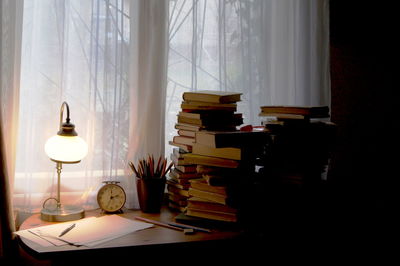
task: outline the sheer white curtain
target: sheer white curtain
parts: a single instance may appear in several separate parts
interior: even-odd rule
[[[23,0],[9,1],[2,1],[1,6],[1,22],[0,43],[1,47],[0,64],[0,93],[2,121],[0,125],[3,129],[4,148],[7,159],[7,175],[9,179],[11,189],[13,188],[16,150],[18,126],[19,89],[20,83],[21,52]]]
[[[149,97],[151,89],[163,85],[150,80],[155,75],[159,75],[157,58],[133,60],[139,48],[139,55],[146,46],[150,56],[153,49],[159,53],[165,43],[158,39],[141,40],[131,32],[131,28],[149,25],[154,22],[154,17],[169,10],[161,5],[161,12],[148,13],[149,16],[139,18],[139,13],[133,6],[143,9],[149,1],[139,0],[25,0],[24,12],[21,92],[20,99],[20,127],[14,197],[14,206],[25,211],[39,211],[44,199],[56,193],[56,183],[55,164],[44,154],[44,142],[58,131],[59,111],[62,102],[67,100],[71,113],[71,122],[75,124],[77,133],[88,142],[89,154],[78,164],[64,165],[61,177],[61,202],[66,203],[78,204],[88,209],[97,208],[96,193],[104,180],[121,181],[128,195],[127,207],[137,207],[136,190],[131,172],[127,168],[127,162],[154,151],[163,152],[163,147],[161,132],[149,133],[153,126],[163,124],[165,106],[153,97]],[[152,124],[141,118],[141,114],[158,110],[162,106],[162,112],[152,116]],[[148,76],[137,75],[138,68],[145,73],[149,72]],[[151,0],[151,12],[158,9]],[[149,142],[153,143],[152,150],[147,150]],[[147,80],[147,82],[136,82],[139,78]],[[158,87],[161,98],[163,88]],[[160,22],[160,16],[155,19]],[[133,65],[140,63],[139,67]]]
[[[324,0],[170,0],[169,36],[170,46],[168,75],[166,140],[171,140],[176,131],[173,127],[176,120],[176,115],[180,107],[182,91],[206,89],[243,92],[243,101],[239,103],[238,112],[244,113],[244,123],[249,124],[260,124],[259,116],[260,106],[269,104],[314,105],[330,105],[329,54],[329,0]]]
[[[11,240],[12,237],[11,232],[15,230],[12,203],[11,197],[13,192],[14,176],[15,160],[17,136],[18,114],[19,81],[20,71],[20,57],[22,30],[22,11],[23,1],[19,0],[2,0],[0,3],[0,261],[11,255],[13,246]]]

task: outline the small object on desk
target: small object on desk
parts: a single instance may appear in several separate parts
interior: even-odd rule
[[[71,225],[70,226],[60,233],[59,237],[61,237],[67,233],[71,230],[77,225],[75,223]]]
[[[184,232],[184,228],[179,227],[171,225],[170,225],[167,223],[165,223],[149,219],[137,216],[135,216],[135,219],[140,220],[145,222],[155,224],[164,227]]]
[[[167,224],[170,224],[168,225],[179,227],[185,229],[192,229],[196,231],[206,232],[207,233],[211,233],[211,230],[204,228],[193,226],[182,224],[171,222]]]
[[[184,230],[183,228],[183,231],[185,235],[188,234],[193,234],[196,232],[194,230],[189,228],[185,228]]]
[[[126,200],[126,194],[123,188],[119,185],[119,182],[115,181],[104,181],[105,185],[98,190],[97,197],[97,201],[99,206],[104,212],[109,213],[117,213],[122,212],[122,208],[124,207]]]
[[[172,161],[167,168],[167,159],[160,156],[156,165],[154,157],[149,155],[148,157],[143,159],[139,159],[137,167],[131,162],[129,162],[129,166],[131,167],[132,171],[136,176],[136,183],[140,209],[146,213],[159,213],[163,202],[166,180],[165,176],[171,168],[173,164]]]

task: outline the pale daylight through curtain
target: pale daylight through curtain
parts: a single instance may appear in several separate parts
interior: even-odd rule
[[[330,105],[329,68],[329,0],[170,0],[169,36],[170,40],[166,116],[166,144],[176,133],[174,126],[184,91],[205,90],[203,89],[242,92],[242,101],[238,106],[238,112],[244,113],[244,123],[256,125],[260,123],[259,116],[260,106],[269,104],[314,105]],[[172,150],[171,146],[166,145],[166,150]]]
[[[96,194],[103,181],[108,180],[120,181],[124,184],[129,181],[124,173],[127,162],[129,123],[129,93],[127,79],[129,52],[129,0],[25,0],[23,26],[21,85],[20,94],[20,118],[18,148],[16,164],[16,173],[13,202],[15,207],[21,210],[32,211],[39,211],[44,199],[55,195],[57,182],[55,164],[45,155],[44,148],[45,141],[58,132],[60,107],[63,101],[68,102],[71,113],[71,122],[75,124],[79,136],[86,140],[90,148],[88,156],[78,164],[64,165],[61,177],[61,198],[63,204],[78,204],[88,209],[97,207]]]

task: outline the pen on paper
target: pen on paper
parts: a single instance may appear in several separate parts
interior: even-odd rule
[[[76,224],[75,223],[73,224],[67,228],[63,231],[61,233],[59,236],[60,237],[64,235],[74,228]]]

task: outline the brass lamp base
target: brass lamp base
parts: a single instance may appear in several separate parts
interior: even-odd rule
[[[64,206],[63,205],[53,210],[45,209],[41,209],[41,219],[45,221],[54,222],[63,222],[81,219],[84,218],[85,214],[84,210],[81,207],[68,205]]]

